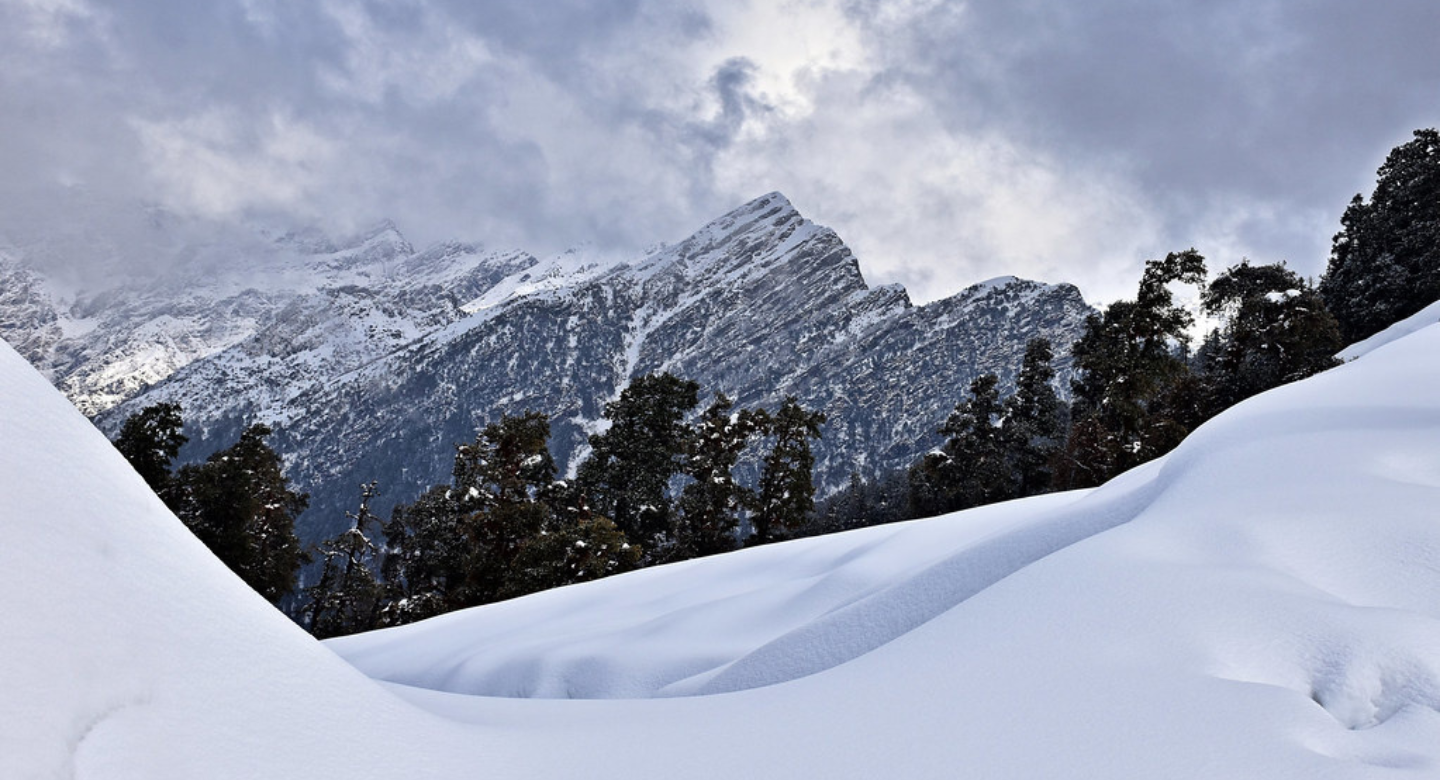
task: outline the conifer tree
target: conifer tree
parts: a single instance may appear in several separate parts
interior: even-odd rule
[[[547,502],[557,470],[548,450],[549,424],[546,415],[529,411],[521,416],[508,416],[486,426],[471,444],[457,445],[451,484],[435,486],[410,505],[397,506],[384,528],[388,553],[383,571],[388,585],[399,595],[384,616],[386,624],[407,623],[447,611],[494,601],[505,588],[515,560],[527,540],[543,531],[552,510]]]
[[[509,598],[622,573],[638,567],[642,557],[642,549],[631,543],[609,518],[585,514],[568,517],[557,514],[544,530],[524,541],[498,597]]]
[[[698,404],[698,383],[663,373],[644,376],[633,381],[615,401],[605,404],[604,415],[610,424],[606,432],[590,436],[591,456],[581,464],[576,477],[597,513],[610,518],[627,538],[651,551],[674,544],[670,534],[673,521],[669,490],[672,479],[683,472],[693,432],[683,419]]]
[[[358,512],[346,514],[352,521],[351,527],[321,544],[318,551],[325,560],[318,583],[305,590],[309,601],[303,612],[304,621],[312,634],[321,639],[369,630],[377,625],[381,609],[384,590],[375,573],[380,551],[370,537],[370,528],[379,522],[369,510],[370,501],[378,494],[378,483],[372,481],[361,486],[361,497]]]
[[[171,465],[188,438],[182,433],[183,425],[181,405],[173,403],[161,403],[147,407],[125,419],[114,443],[115,447],[130,463],[155,493],[169,504],[173,503]]]
[[[1063,406],[1052,384],[1055,374],[1052,348],[1048,339],[1037,337],[1028,342],[1016,381],[1016,391],[1004,402],[1004,420],[1003,437],[1006,456],[1010,463],[1011,497],[1021,497],[1039,494],[1050,489],[1052,480],[1052,462],[1064,436]]]
[[[733,410],[734,403],[722,393],[717,393],[715,400],[702,414],[695,427],[695,439],[686,460],[684,473],[693,480],[685,486],[680,497],[674,558],[681,559],[718,553],[734,549],[737,545],[736,534],[742,508],[753,502],[753,492],[735,481],[733,471],[747,444],[768,426],[768,415],[762,410]]]
[[[1256,393],[1318,373],[1339,363],[1334,356],[1343,346],[1338,325],[1319,294],[1283,264],[1253,265],[1243,261],[1217,277],[1201,297],[1207,313],[1226,316],[1226,325],[1213,342],[1206,342],[1204,366],[1209,414],[1214,414]]]
[[[809,440],[821,438],[820,426],[826,421],[824,413],[806,411],[794,396],[788,396],[779,409],[769,420],[766,431],[775,441],[764,461],[751,521],[755,531],[750,543],[763,544],[784,538],[807,523],[814,509],[813,458]]]
[[[1187,330],[1194,320],[1184,308],[1175,304],[1168,284],[1201,284],[1206,273],[1203,257],[1192,249],[1147,262],[1136,299],[1116,301],[1102,313],[1088,317],[1085,332],[1071,349],[1079,375],[1073,382],[1072,429],[1062,457],[1057,462],[1062,487],[1092,486],[1169,450],[1184,435],[1184,422],[1160,410],[1181,408],[1167,401],[1177,389],[1183,387],[1189,371],[1186,358]]]
[[[458,608],[463,602],[462,587],[469,575],[473,554],[472,534],[466,526],[453,484],[435,485],[411,503],[395,505],[390,520],[383,527],[386,551],[381,568],[383,584],[392,598],[382,612],[380,622],[388,626],[414,622]]]
[[[308,560],[294,532],[294,521],[307,505],[308,496],[291,490],[278,455],[263,441],[273,432],[267,425],[257,423],[244,431],[236,444],[211,456],[205,463],[184,466],[177,475],[177,516],[224,562],[261,595],[274,603],[294,589],[300,565]]]
[[[930,516],[972,507],[1011,497],[1012,479],[1006,440],[1002,431],[1004,408],[999,396],[998,377],[994,374],[984,374],[974,379],[969,388],[969,398],[958,404],[939,431],[947,439],[940,449],[927,455],[911,470],[911,506],[916,516]]]
[[[1440,297],[1440,132],[1432,128],[1414,131],[1414,139],[1393,149],[1377,173],[1377,185],[1368,203],[1357,193],[1343,215],[1341,231],[1334,236],[1328,268],[1318,289],[1337,322],[1345,341],[1359,341],[1420,310]]]
[[[450,484],[434,486],[412,504],[397,506],[384,528],[387,552],[382,567],[384,582],[392,595],[379,620],[383,625],[397,625],[464,608],[625,571],[637,565],[642,553],[608,518],[592,512],[582,491],[555,480],[556,466],[548,450],[549,424],[546,415],[529,412],[487,425],[471,444],[458,446]]]

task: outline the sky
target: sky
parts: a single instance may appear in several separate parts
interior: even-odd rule
[[[391,219],[417,247],[452,238],[547,255],[580,244],[621,257],[683,238],[701,224],[761,194],[778,189],[808,218],[835,229],[852,249],[871,284],[902,282],[920,303],[1001,274],[1076,283],[1093,303],[1132,295],[1145,259],[1194,246],[1209,258],[1212,273],[1241,260],[1286,262],[1306,276],[1319,276],[1348,199],[1370,191],[1387,150],[1440,121],[1440,56],[1433,45],[1440,5],[1429,0],[1350,1],[920,0],[264,0],[0,0],[0,240],[27,247],[44,240],[56,254],[93,255],[96,236],[123,247],[128,222],[105,218],[126,203],[207,225],[294,223],[341,234]]]

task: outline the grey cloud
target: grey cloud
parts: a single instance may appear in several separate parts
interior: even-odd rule
[[[1415,128],[1437,124],[1440,64],[1429,39],[1440,26],[1440,7],[1426,0],[1209,3],[1033,0],[840,0],[852,29],[833,31],[854,50],[842,63],[790,71],[746,45],[749,30],[732,27],[745,5],[649,0],[320,0],[316,2],[144,0],[36,22],[32,5],[0,0],[0,167],[0,227],[35,224],[43,189],[76,185],[98,202],[128,198],[197,214],[311,221],[340,231],[390,217],[418,244],[455,236],[546,252],[581,242],[621,251],[675,238],[747,197],[780,188],[810,217],[836,227],[882,280],[914,281],[919,300],[950,293],[958,284],[1008,272],[1077,281],[1110,297],[1143,257],[1196,243],[1220,265],[1246,254],[1258,260],[1286,258],[1306,273],[1317,273],[1346,200],[1369,185],[1383,154]],[[803,26],[817,6],[801,2],[788,10]]]
[[[1239,226],[1258,246],[1314,268],[1328,248],[1328,233],[1302,237],[1293,217],[1328,208],[1335,220],[1356,187],[1365,183],[1383,151],[1406,138],[1410,129],[1436,123],[1435,95],[1440,94],[1440,64],[1431,39],[1440,25],[1440,6],[1420,0],[1373,4],[1233,0],[1212,3],[1100,1],[1081,4],[1045,1],[968,3],[960,17],[913,28],[893,68],[927,94],[957,128],[983,123],[1068,159],[1098,161],[1131,174],[1167,219],[1176,238],[1219,210],[1250,204],[1292,213],[1277,224]],[[950,37],[936,41],[930,29],[946,30]],[[1268,232],[1284,235],[1280,240],[1263,241]]]

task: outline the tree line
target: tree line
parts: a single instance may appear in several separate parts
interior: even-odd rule
[[[1326,272],[1315,286],[1280,263],[1264,265],[1241,261],[1207,283],[1205,259],[1192,248],[1146,262],[1135,298],[1114,302],[1087,319],[1082,336],[1069,348],[1074,373],[1067,405],[1057,392],[1054,346],[1043,338],[1028,342],[1011,393],[1002,399],[997,374],[977,376],[940,429],[945,442],[904,469],[852,480],[816,508],[810,442],[820,437],[825,417],[789,396],[776,410],[738,408],[720,392],[698,416],[699,384],[664,373],[637,378],[604,408],[603,422],[573,480],[559,479],[549,448],[549,420],[537,411],[503,417],[457,448],[451,478],[380,520],[368,509],[380,486],[364,484],[347,530],[306,552],[292,528],[307,499],[290,488],[262,424],[245,429],[237,443],[200,463],[170,468],[185,439],[179,405],[154,405],[126,419],[114,443],[179,518],[246,582],[274,603],[294,592],[302,564],[320,563],[320,577],[293,601],[293,617],[321,637],[410,622],[450,611],[655,564],[678,561],[787,538],[933,515],[1046,492],[1094,486],[1173,449],[1195,427],[1244,398],[1333,367],[1343,344],[1366,337],[1440,298],[1440,136],[1431,128],[1390,153],[1369,203],[1357,195],[1345,212]],[[1204,312],[1225,322],[1191,347],[1192,315],[1175,301],[1173,287],[1195,286]]]
[[[690,423],[699,401],[699,384],[664,373],[637,378],[603,409],[604,430],[589,437],[590,450],[573,480],[560,479],[549,446],[548,416],[537,412],[506,416],[482,429],[473,442],[457,445],[451,477],[381,520],[369,508],[380,487],[374,481],[361,486],[357,511],[348,514],[349,528],[308,551],[301,550],[293,524],[307,498],[291,490],[275,453],[263,441],[271,430],[260,424],[244,431],[238,444],[172,473],[171,464],[186,440],[180,406],[160,403],[127,418],[114,443],[169,507],[224,562],[273,603],[294,591],[303,564],[320,563],[318,579],[293,600],[292,616],[320,637],[407,623],[451,611],[630,570],[789,538],[814,512],[812,440],[819,439],[825,417],[788,396],[775,410],[738,408],[722,392]],[[759,463],[753,478],[744,480],[740,463],[747,453]]]

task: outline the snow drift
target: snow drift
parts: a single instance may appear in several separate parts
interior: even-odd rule
[[[1092,491],[1043,497],[927,520],[752,550],[581,585],[329,644],[383,684],[366,679],[272,612],[198,546],[79,415],[8,349],[0,349],[0,488],[6,544],[0,547],[0,754],[15,777],[487,776],[504,777],[1372,777],[1440,772],[1440,363],[1440,327],[1413,328],[1348,365],[1243,403],[1200,429],[1172,455]]]

